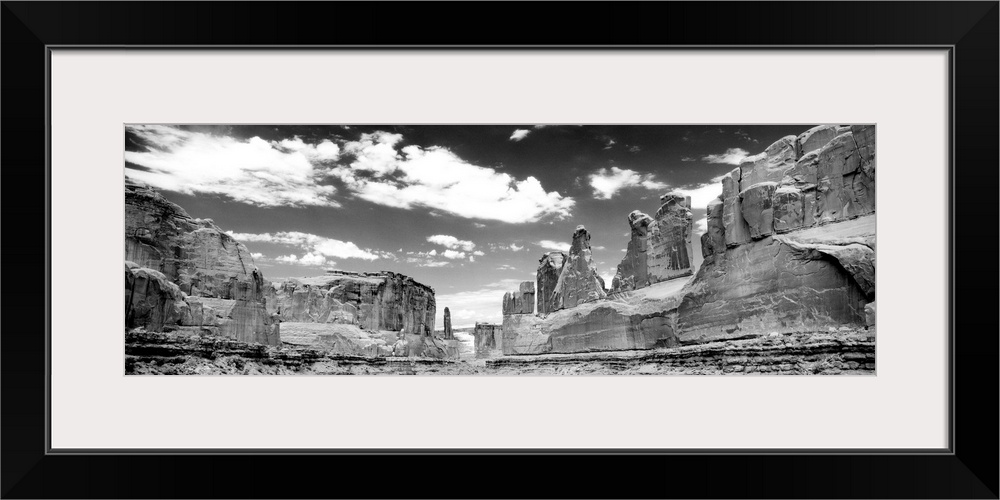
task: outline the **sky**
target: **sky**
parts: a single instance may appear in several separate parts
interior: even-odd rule
[[[609,286],[629,240],[628,214],[635,209],[651,215],[659,208],[659,195],[678,190],[692,197],[695,265],[701,263],[700,236],[705,230],[705,206],[722,191],[718,178],[783,136],[800,134],[814,125],[162,125],[127,125],[125,131],[125,175],[153,187],[197,218],[209,218],[248,247],[266,279],[318,276],[331,269],[359,272],[395,271],[435,289],[438,315],[435,326],[442,329],[443,307],[449,307],[455,327],[471,326],[476,322],[501,322],[501,297],[523,281],[534,281],[539,258],[547,251],[567,250],[575,227],[583,225],[590,231],[594,262]]]

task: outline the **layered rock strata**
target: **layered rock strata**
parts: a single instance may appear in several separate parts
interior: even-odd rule
[[[655,283],[652,235],[666,212],[671,215],[674,228],[690,228],[690,202],[669,194],[654,218],[635,210],[628,217],[632,235],[608,300],[598,297],[546,310],[544,316],[504,315],[502,352],[506,355],[640,349],[839,329],[872,328],[875,316],[875,131],[873,126],[827,126],[816,127],[797,136],[784,136],[722,178],[722,195],[707,205],[707,231],[701,239],[704,262],[695,277]],[[578,243],[590,239],[578,232],[557,284],[557,292],[568,270],[580,265]],[[546,255],[541,261],[539,276],[553,274]],[[690,242],[681,230],[673,241]],[[682,263],[682,251],[665,254],[679,257],[671,262]]]
[[[553,297],[553,306],[555,310],[572,308],[584,303],[596,301],[606,298],[607,294],[603,280],[598,274],[592,259],[592,254],[589,233],[583,225],[577,227],[574,233],[570,250],[558,279]]]
[[[503,353],[503,338],[501,325],[477,322],[473,330],[474,340],[475,354],[477,358],[489,357],[501,354]]]
[[[436,304],[433,289],[417,282],[409,277],[394,272],[356,273],[341,271],[331,271],[324,276],[309,278],[296,278],[270,284],[264,293],[267,311],[274,314],[284,322],[333,323],[355,324],[364,329],[374,331],[383,330],[428,336],[433,334],[436,311]]]
[[[502,309],[503,315],[516,314],[534,314],[535,294],[534,283],[530,281],[523,281],[519,286],[517,291],[505,293],[503,300]]]
[[[617,269],[616,275],[612,282],[612,292],[620,292],[637,289],[659,282],[692,274],[692,245],[691,238],[692,226],[691,199],[679,193],[669,193],[660,197],[661,205],[653,218],[637,210],[630,213],[627,218],[630,228],[631,237],[626,249],[626,254]]]
[[[125,217],[126,295],[132,295],[132,308],[126,300],[126,328],[143,327],[151,331],[180,327],[206,327],[210,331],[236,340],[279,345],[279,326],[264,308],[263,290],[266,283],[246,247],[224,232],[209,219],[196,219],[155,191],[126,178],[125,195]],[[163,309],[167,302],[173,302],[174,312],[168,312]],[[217,301],[207,311],[204,304],[206,300]],[[134,276],[130,282],[129,273],[131,267]]]
[[[539,265],[536,273],[538,313],[543,315],[557,310],[555,303],[555,295],[558,283],[566,258],[566,254],[562,252],[550,252],[543,255],[539,261]]]
[[[784,137],[722,179],[723,195],[708,206],[708,232],[702,236],[704,262],[678,309],[678,340],[687,343],[825,328],[833,326],[866,326],[866,305],[875,300],[874,185],[874,126],[819,126],[796,137]]]

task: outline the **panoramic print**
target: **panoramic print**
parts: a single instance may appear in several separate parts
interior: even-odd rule
[[[139,124],[124,126],[125,374],[136,375],[869,375],[875,374],[875,198],[876,126],[863,124],[731,125],[193,125]]]

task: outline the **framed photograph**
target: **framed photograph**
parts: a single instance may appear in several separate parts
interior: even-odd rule
[[[998,498],[996,267],[970,222],[996,219],[999,5],[995,2],[749,4],[656,3],[573,6],[582,19],[635,33],[613,39],[559,27],[545,41],[492,39],[514,25],[542,34],[568,6],[539,4],[527,19],[520,4],[4,3],[4,160],[7,176],[7,262],[33,272],[11,280],[4,326],[3,497],[330,497],[316,481],[296,481],[303,466],[349,475],[338,496],[525,496],[526,482],[500,472],[504,467],[553,478],[530,496],[843,497]],[[427,460],[426,473],[448,473],[451,494],[383,476],[414,470],[414,460]],[[455,15],[482,23],[444,29]],[[591,470],[584,484],[564,479]],[[246,480],[251,467],[268,473]]]

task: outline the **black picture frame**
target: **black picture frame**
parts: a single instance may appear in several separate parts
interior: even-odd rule
[[[2,383],[2,496],[6,498],[368,497],[492,497],[891,498],[998,498],[998,298],[995,224],[998,219],[1000,84],[1000,3],[992,2],[858,2],[426,3],[205,2],[2,2],[2,134],[4,259],[8,287],[3,288]],[[951,444],[948,450],[923,452],[687,450],[669,453],[559,451],[431,450],[345,454],[245,451],[116,453],[59,453],[48,442],[47,335],[48,286],[59,286],[48,272],[48,63],[50,51],[125,47],[147,50],[162,48],[328,48],[332,46],[382,47],[531,48],[667,49],[770,48],[905,49],[939,47],[949,51],[951,64],[951,189]],[[455,415],[458,422],[488,419],[488,414]]]

